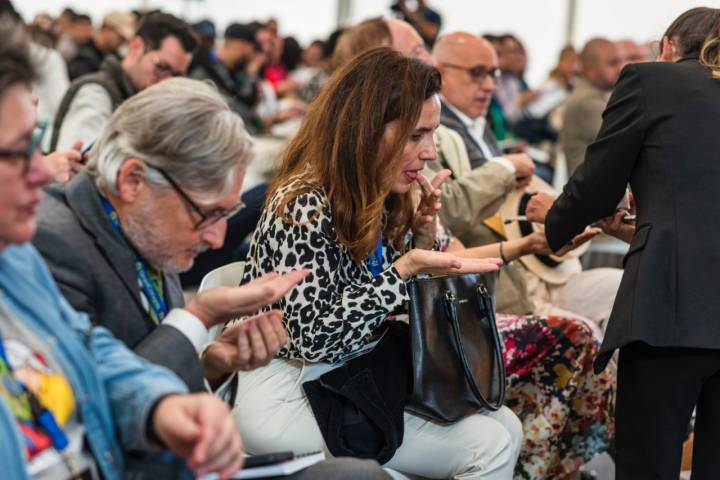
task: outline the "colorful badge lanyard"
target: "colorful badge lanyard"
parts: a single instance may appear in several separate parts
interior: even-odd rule
[[[370,255],[367,261],[369,267],[374,277],[381,274],[383,270],[382,267],[382,254],[383,250],[382,243],[382,234],[381,234],[374,252]]]
[[[135,271],[141,287],[148,301],[150,307],[154,316],[158,323],[161,322],[168,312],[167,306],[162,296],[153,282],[145,262],[136,254],[135,257]],[[117,213],[114,208],[105,197],[101,195],[100,197],[106,213],[117,233],[124,237]]]
[[[3,384],[7,389],[9,394],[17,398],[23,395],[26,396],[33,416],[38,425],[42,428],[49,437],[53,446],[58,452],[62,453],[69,443],[66,435],[56,420],[52,412],[42,406],[38,398],[21,382],[15,378],[12,367],[5,352],[4,344],[2,336],[0,336],[0,373],[7,372],[3,379]]]

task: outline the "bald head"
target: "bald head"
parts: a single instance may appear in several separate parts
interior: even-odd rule
[[[622,67],[622,61],[617,44],[604,38],[594,38],[587,42],[580,53],[580,59],[583,77],[596,87],[602,90],[611,90],[616,82]]]
[[[491,56],[496,57],[495,51],[492,45],[488,41],[481,37],[465,32],[455,32],[443,36],[437,41],[433,50],[433,56],[438,63],[453,63],[467,59],[472,60],[478,57],[477,52],[483,53],[486,56]]]
[[[636,63],[645,61],[645,53],[643,48],[638,43],[631,39],[623,39],[616,42],[616,44],[619,50],[623,65],[630,63]]]
[[[408,23],[402,20],[396,19],[386,19],[385,21],[391,34],[392,42],[392,48],[398,52],[408,57],[417,59],[429,64],[434,64],[432,58],[426,48],[424,42],[418,32]]]
[[[481,37],[465,32],[457,32],[443,36],[436,42],[433,54],[436,64],[442,75],[442,95],[448,103],[472,119],[481,117],[486,114],[495,86],[493,72],[498,68],[498,60],[494,49],[490,43]]]

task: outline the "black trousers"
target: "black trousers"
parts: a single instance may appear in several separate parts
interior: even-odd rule
[[[697,405],[692,472],[693,480],[720,480],[720,350],[686,348],[654,347],[637,341],[620,349],[618,368],[618,381],[616,411],[616,480],[678,480],[683,443],[686,438],[693,409]]]

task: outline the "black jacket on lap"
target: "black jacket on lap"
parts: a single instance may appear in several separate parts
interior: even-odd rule
[[[381,464],[388,462],[402,443],[404,432],[404,410],[411,381],[410,375],[411,357],[408,325],[399,321],[386,321],[386,332],[372,351],[356,358],[316,379],[302,384],[329,451],[335,456],[347,456],[376,459]]]

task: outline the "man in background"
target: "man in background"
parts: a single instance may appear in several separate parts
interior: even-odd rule
[[[623,65],[619,49],[616,43],[604,38],[594,38],[587,42],[580,53],[581,74],[577,81],[576,86],[566,103],[560,138],[563,146],[568,168],[568,173],[572,174],[583,161],[586,147],[595,140],[602,121],[602,113],[605,109],[611,92],[618,78]]]
[[[56,115],[50,149],[59,150],[70,148],[79,140],[86,145],[96,140],[114,110],[125,100],[140,91],[165,79],[185,74],[197,45],[197,39],[189,24],[172,15],[163,13],[150,13],[142,19],[135,35],[129,42],[127,55],[121,61],[111,56],[105,59],[99,72],[81,77],[75,80],[66,92]]]
[[[80,47],[77,54],[68,64],[68,72],[71,81],[83,75],[97,72],[105,58],[109,55],[117,54],[121,46],[130,40],[135,34],[135,16],[128,12],[114,11],[104,16],[101,28],[95,32],[91,40]]]

